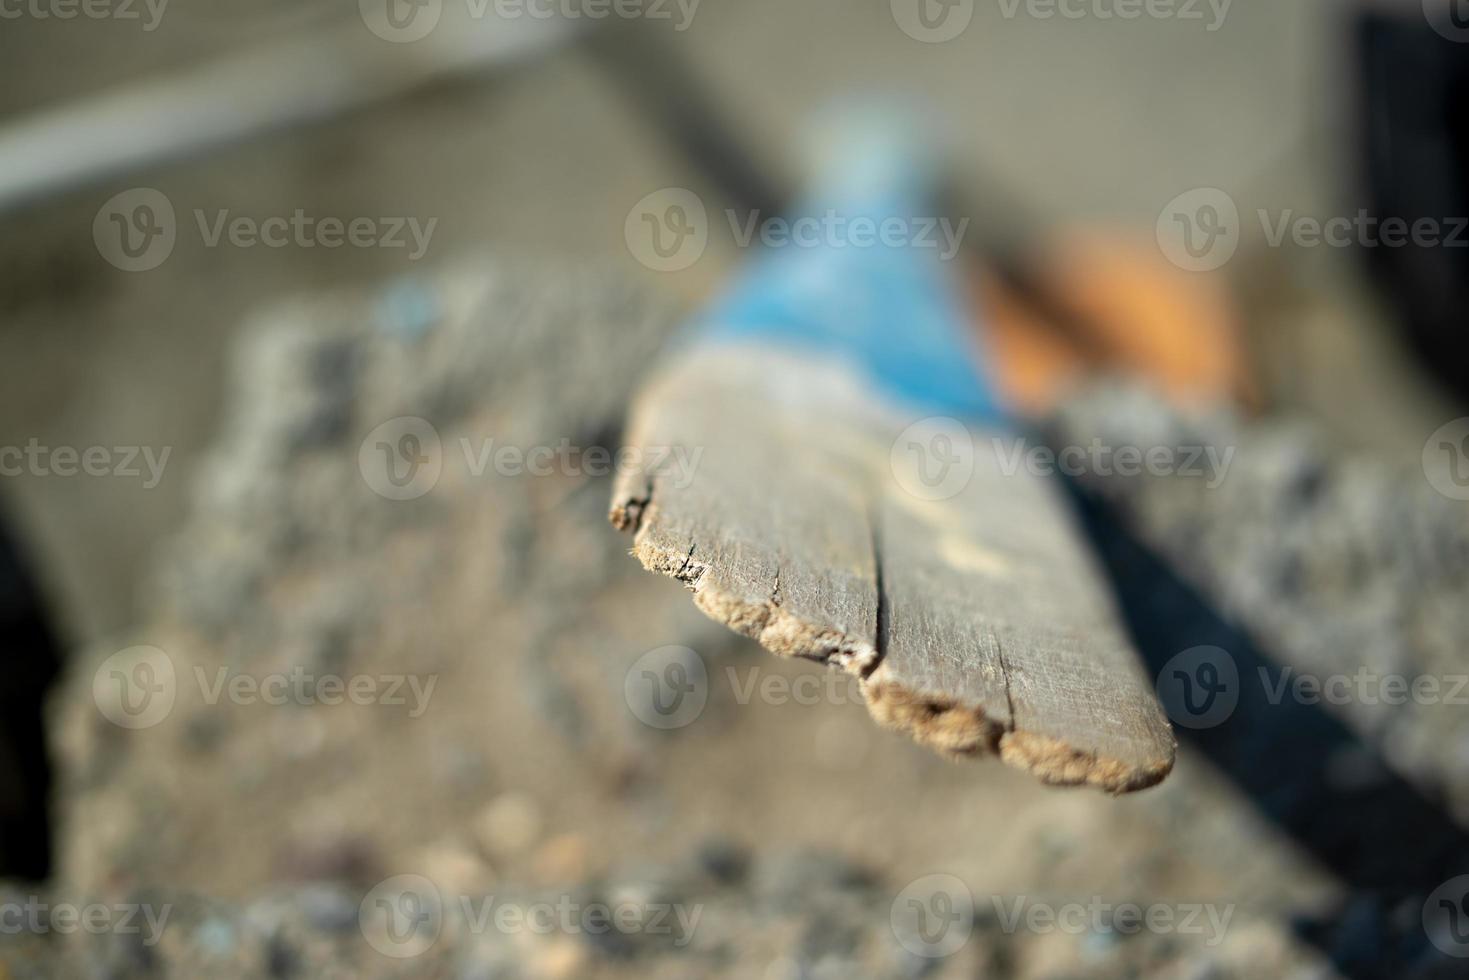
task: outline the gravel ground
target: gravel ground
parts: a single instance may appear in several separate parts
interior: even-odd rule
[[[336,292],[273,306],[241,329],[223,433],[200,473],[190,519],[145,588],[153,611],[143,627],[79,656],[54,706],[61,777],[61,871],[41,896],[15,890],[7,907],[100,905],[158,930],[69,929],[53,915],[0,936],[0,959],[14,976],[851,976],[1176,977],[1453,975],[1419,920],[1428,892],[1450,874],[1385,888],[1332,861],[1252,792],[1206,742],[1185,740],[1176,772],[1159,788],[1124,799],[1047,789],[999,765],[949,763],[870,725],[854,691],[810,665],[779,662],[702,618],[676,585],[642,573],[604,517],[610,483],[594,449],[614,445],[627,395],[675,321],[672,312],[605,270],[545,270],[488,256],[438,273],[397,280],[372,293]],[[1300,456],[1298,439],[1279,452],[1274,431],[1222,420],[1242,446],[1224,484],[1202,496],[1178,489],[1221,542],[1231,541],[1229,494]],[[1173,435],[1187,421],[1129,391],[1078,404],[1072,419],[1134,441]],[[684,668],[704,671],[702,710],[663,730],[640,670],[672,646]],[[1142,527],[1148,514],[1184,513],[1165,487],[1100,487]],[[545,476],[494,450],[560,446],[567,447]],[[1407,596],[1424,628],[1453,626],[1426,589]],[[1258,548],[1218,562],[1245,581],[1276,552]],[[422,464],[387,481],[380,442]],[[1380,730],[1444,725],[1436,714],[1380,720]],[[1445,789],[1463,782],[1446,760],[1433,770]],[[1268,626],[1266,612],[1235,601],[1231,612]],[[1352,781],[1373,761],[1331,765]],[[1294,546],[1304,556],[1323,546],[1308,536]]]

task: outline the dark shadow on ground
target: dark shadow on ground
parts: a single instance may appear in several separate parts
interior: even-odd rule
[[[59,644],[46,616],[39,592],[20,551],[6,533],[4,521],[0,520],[0,787],[0,876],[36,880],[45,879],[51,871],[52,833],[50,817],[51,769],[44,723],[44,706],[61,664]]]
[[[1207,644],[1227,650],[1239,670],[1238,704],[1226,719],[1210,727],[1175,727],[1181,741],[1192,745],[1248,795],[1256,807],[1350,889],[1354,896],[1328,921],[1300,921],[1299,933],[1326,953],[1340,972],[1358,980],[1399,977],[1412,970],[1442,967],[1442,976],[1469,976],[1469,961],[1448,959],[1429,943],[1421,922],[1421,909],[1429,893],[1450,878],[1469,871],[1469,835],[1450,819],[1442,807],[1392,771],[1378,750],[1320,707],[1286,697],[1274,700],[1269,694],[1281,681],[1281,666],[1157,556],[1136,540],[1104,503],[1072,484],[1072,497],[1112,582],[1126,621],[1152,677],[1156,679],[1181,651]],[[1330,778],[1328,762],[1349,753],[1359,760],[1358,769],[1375,774],[1371,780]]]

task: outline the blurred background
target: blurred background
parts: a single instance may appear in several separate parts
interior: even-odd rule
[[[55,976],[1406,977],[1469,976],[1469,727],[1463,682],[1469,438],[1463,318],[1469,307],[1469,13],[1458,3],[1222,0],[741,0],[276,2],[0,0],[0,616],[8,668],[0,763],[0,976]],[[1053,443],[1231,447],[1229,478],[1073,473],[1079,509],[1152,674],[1197,647],[1237,673],[1229,717],[1181,720],[1178,770],[1159,788],[1121,799],[1047,788],[993,763],[949,763],[874,727],[846,681],[775,659],[702,618],[676,584],[642,573],[604,516],[611,485],[588,451],[615,448],[637,382],[679,324],[750,257],[735,228],[753,210],[771,217],[803,183],[823,116],[836,101],[903,98],[930,122],[944,217],[970,222],[953,275],[989,344],[999,385]],[[646,724],[630,677],[642,657],[668,646],[690,651],[706,674],[699,717],[670,731]],[[431,438],[429,484],[384,484],[370,462],[373,432]],[[566,447],[547,476],[473,463],[486,447]],[[668,254],[656,227],[689,199],[693,223]],[[1338,699],[1300,690],[1298,678],[1356,678]],[[546,911],[546,929],[494,918],[505,907]],[[1384,682],[1426,678],[1436,692],[1383,697]],[[630,910],[629,929],[588,927],[595,909]],[[323,695],[325,676],[362,681],[362,698]]]

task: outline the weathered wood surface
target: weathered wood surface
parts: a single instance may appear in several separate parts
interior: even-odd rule
[[[1172,767],[1175,740],[1115,615],[1109,597],[1057,491],[1045,478],[1001,465],[1010,446],[995,433],[972,431],[974,473],[950,498],[930,500],[909,492],[913,482],[899,477],[905,456],[889,451],[914,414],[874,398],[843,366],[751,345],[690,349],[660,369],[635,404],[626,443],[641,448],[649,466],[619,476],[610,516],[617,527],[635,532],[634,553],[646,567],[685,582],[701,610],[781,655],[811,658],[859,675],[873,717],[935,749],[956,756],[994,754],[1048,782],[1126,792],[1158,783]],[[676,448],[697,460],[691,476],[655,462]]]

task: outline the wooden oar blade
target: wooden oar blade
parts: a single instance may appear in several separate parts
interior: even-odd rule
[[[980,430],[950,419],[932,420],[874,394],[849,366],[759,344],[710,344],[688,349],[659,370],[636,403],[627,442],[649,466],[620,476],[612,502],[612,522],[635,533],[634,553],[646,567],[683,581],[701,610],[781,655],[810,658],[857,674],[874,718],[947,755],[995,755],[1047,782],[1125,792],[1155,784],[1172,768],[1173,737],[1057,486],[1020,466],[1000,429]],[[940,426],[951,471],[930,487],[934,426]],[[696,462],[688,472],[660,468],[654,461],[676,457]]]

